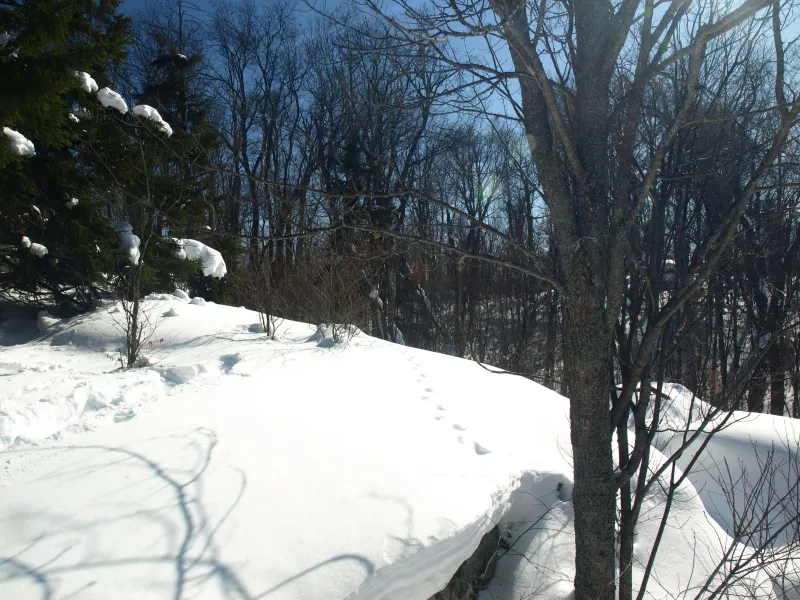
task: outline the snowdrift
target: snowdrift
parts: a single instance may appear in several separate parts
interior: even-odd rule
[[[313,325],[282,321],[275,340],[261,333],[256,312],[192,301],[180,293],[148,297],[144,306],[155,326],[146,348],[149,367],[120,370],[117,355],[122,342],[120,307],[111,303],[91,314],[64,322],[42,313],[30,342],[0,348],[0,598],[163,598],[370,599],[425,600],[441,589],[489,530],[498,524],[504,541],[496,576],[481,597],[507,600],[530,596],[565,599],[572,595],[573,559],[568,401],[547,389],[518,377],[493,375],[474,363],[379,341],[358,333],[348,345],[319,346]],[[687,481],[671,517],[648,596],[654,598],[686,596],[706,579],[730,536],[708,513],[701,494]],[[654,493],[637,542],[637,558],[644,561],[664,499]]]

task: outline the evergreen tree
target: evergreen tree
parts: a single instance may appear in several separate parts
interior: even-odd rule
[[[103,136],[111,133],[102,127],[102,119],[85,118],[89,113],[101,108],[94,78],[105,84],[107,73],[123,59],[130,32],[128,20],[117,13],[119,2],[83,0],[28,0],[7,6],[0,12],[0,32],[4,32],[0,54],[0,125],[5,133],[0,141],[0,189],[4,190],[0,213],[0,292],[40,303],[56,302],[65,308],[79,310],[89,308],[118,257],[116,240],[107,218],[106,180],[98,175],[97,163],[112,161],[101,149],[114,147],[116,142]],[[96,151],[87,152],[87,145],[92,144]],[[27,145],[17,133],[31,142]]]
[[[178,47],[168,39],[159,36],[153,39],[155,57],[150,64],[138,98],[140,103],[155,109],[168,124],[172,133],[169,138],[156,137],[144,153],[150,165],[147,169],[150,198],[149,212],[134,225],[153,233],[148,251],[148,263],[156,278],[148,280],[147,291],[171,291],[177,285],[188,285],[192,293],[219,300],[224,284],[197,273],[193,265],[173,259],[177,250],[175,239],[196,239],[217,247],[208,225],[211,221],[209,210],[212,205],[208,198],[209,189],[213,188],[213,175],[210,168],[212,152],[220,145],[218,133],[209,125],[207,118],[210,105],[197,86],[197,70],[203,59],[201,55],[184,56],[178,39]],[[152,124],[143,119],[141,125],[152,129]]]

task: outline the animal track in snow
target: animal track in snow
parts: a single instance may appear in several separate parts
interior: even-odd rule
[[[453,429],[457,430],[458,431],[466,431],[466,428],[461,425],[457,423],[456,423],[452,425]]]
[[[488,449],[482,446],[479,443],[475,442],[473,443],[474,447],[474,451],[479,455],[485,455],[490,453],[491,451]]]
[[[226,354],[219,357],[220,367],[224,372],[229,373],[241,360],[241,355],[237,354]]]

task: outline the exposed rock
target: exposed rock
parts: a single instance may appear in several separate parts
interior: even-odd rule
[[[484,535],[477,549],[459,568],[446,587],[428,600],[476,600],[480,590],[486,586],[495,572],[500,536],[498,528],[496,526]]]

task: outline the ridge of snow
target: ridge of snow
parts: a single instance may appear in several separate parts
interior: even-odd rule
[[[141,104],[135,106],[132,110],[133,114],[146,119],[153,121],[159,129],[165,133],[169,138],[173,132],[169,124],[164,120],[156,109],[148,105]]]
[[[33,143],[22,134],[15,130],[8,127],[3,127],[3,133],[10,143],[12,152],[21,156],[31,156],[35,155],[35,148]]]
[[[141,307],[148,323],[145,367],[119,370],[118,351],[124,342],[124,311],[118,302],[104,302],[96,311],[68,321],[40,312],[39,333],[28,343],[4,347],[0,362],[0,488],[0,555],[15,558],[0,567],[0,598],[39,597],[44,580],[52,597],[115,598],[124,590],[127,597],[158,600],[184,595],[211,600],[224,596],[278,600],[426,600],[444,586],[490,528],[497,525],[510,551],[500,550],[496,576],[480,599],[513,600],[532,595],[547,600],[569,600],[575,574],[568,400],[521,377],[493,375],[473,362],[392,344],[357,333],[347,346],[317,347],[311,325],[284,320],[275,337],[262,334],[258,312],[209,303],[191,304],[178,292],[145,297]],[[650,600],[685,598],[710,573],[731,538],[709,509],[692,476],[678,490],[646,597]],[[757,417],[719,442],[730,458],[748,460],[746,444],[773,444],[777,420]],[[635,582],[659,525],[665,499],[656,485],[637,530]],[[730,594],[743,594],[755,584],[767,596],[782,597],[766,571],[757,569]],[[675,419],[692,423],[680,388],[668,388]],[[132,235],[130,224],[124,222],[117,230]],[[653,465],[664,459],[653,449]],[[36,579],[24,566],[36,565]]]
[[[99,88],[96,82],[88,73],[79,71],[74,72],[75,77],[79,80],[80,87],[88,93],[98,92]]]
[[[128,106],[120,94],[107,87],[97,91],[97,97],[99,101],[103,106],[113,108],[122,114],[126,114],[128,111]]]
[[[200,260],[202,271],[205,276],[210,276],[216,278],[221,278],[225,276],[227,272],[227,268],[223,258],[220,252],[196,240],[188,239],[177,239],[173,240],[178,244],[178,249],[175,253],[175,257],[179,259]]]

